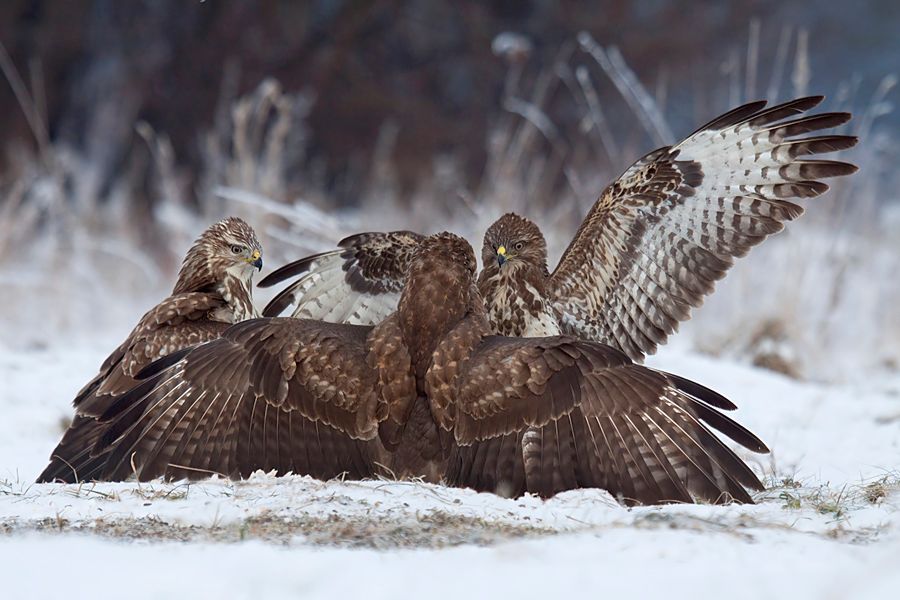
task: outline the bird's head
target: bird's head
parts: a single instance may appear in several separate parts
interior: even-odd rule
[[[546,270],[547,254],[547,248],[545,239],[538,227],[531,221],[514,213],[507,213],[494,222],[485,233],[482,254],[483,265],[486,270],[510,268],[525,264],[538,267]]]
[[[474,252],[470,244],[463,238],[455,234],[447,232],[443,232],[426,237],[419,245],[412,264],[431,264],[438,265],[442,268],[464,272],[464,277],[469,280],[474,276],[477,266]]]
[[[430,235],[420,242],[416,249],[409,267],[406,284],[401,296],[400,306],[413,307],[412,311],[421,313],[435,309],[438,321],[444,318],[440,313],[448,311],[453,312],[453,306],[464,311],[471,303],[482,304],[480,297],[476,302],[471,296],[478,293],[474,285],[474,277],[477,266],[474,252],[471,246],[463,237],[447,232]]]
[[[218,286],[230,275],[249,285],[254,273],[262,268],[262,248],[253,229],[242,219],[235,217],[229,217],[214,224],[203,232],[188,252],[183,263],[174,292],[179,293],[200,290]]]

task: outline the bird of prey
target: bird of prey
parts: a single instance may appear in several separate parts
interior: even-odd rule
[[[511,213],[500,218],[486,231],[482,250],[483,268],[478,280],[494,333],[513,336],[537,336],[564,333],[608,344],[637,361],[654,352],[724,276],[734,261],[803,212],[789,199],[817,197],[828,188],[820,179],[851,174],[858,168],[843,162],[804,157],[846,149],[856,144],[857,137],[838,135],[802,135],[842,125],[850,119],[850,113],[804,114],[824,99],[819,96],[798,99],[766,109],[765,102],[748,103],[711,121],[674,146],[661,148],[644,156],[605,189],[587,215],[552,274],[548,269],[546,240],[534,222]],[[358,234],[339,242],[339,249],[302,259],[270,274],[259,285],[265,287],[301,275],[269,303],[262,314],[273,317],[294,303],[293,316],[359,324],[376,324],[395,309],[413,250],[423,237],[410,231]]]
[[[181,349],[217,338],[229,325],[257,316],[251,297],[251,281],[253,273],[262,267],[262,249],[253,229],[242,219],[231,217],[214,224],[201,234],[185,257],[172,294],[147,312],[127,338],[103,363],[98,374],[78,393],[74,401],[75,415],[72,423],[51,455],[50,463],[38,478],[38,482],[75,482],[86,481],[99,477],[104,459],[92,455],[92,448],[106,428],[96,420],[115,400],[137,383],[134,377],[140,370],[155,360]]]
[[[713,433],[714,429],[756,453],[769,451],[757,437],[716,409],[731,410],[736,406],[715,392],[683,378],[635,364],[624,353],[604,345],[565,336],[522,338],[493,336],[475,280],[476,259],[470,244],[456,235],[444,233],[425,238],[416,246],[396,311],[374,327],[289,318],[251,319],[230,327],[219,339],[166,356],[138,374],[139,386],[112,401],[100,419],[108,428],[96,448],[104,458],[103,479],[199,477],[211,472],[238,478],[259,469],[327,477],[414,476],[514,496],[529,492],[545,496],[580,487],[602,487],[627,503],[691,502],[695,500],[753,502],[747,490],[763,488],[748,466]]]

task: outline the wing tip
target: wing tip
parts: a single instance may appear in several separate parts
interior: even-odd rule
[[[329,250],[331,251],[322,252],[311,255],[286,264],[270,273],[257,283],[257,288],[267,288],[282,282],[292,277],[306,273],[312,265],[313,262],[327,256],[338,255],[344,250]]]
[[[263,309],[260,314],[264,317],[277,317],[289,306],[294,302],[293,291],[295,283],[280,292],[273,298],[269,302]]]
[[[822,94],[812,95],[801,97],[787,103],[785,104],[792,104],[804,111],[815,107],[822,103],[826,98],[826,96]]]
[[[197,345],[192,345],[168,354],[152,362],[141,369],[133,378],[137,380],[146,380],[160,373],[178,362],[197,347]]]
[[[738,408],[733,402],[723,395],[703,385],[683,377],[669,373],[665,374],[675,385],[678,390],[717,408],[724,410],[732,411]]]

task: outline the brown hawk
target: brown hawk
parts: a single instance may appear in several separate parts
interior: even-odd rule
[[[67,482],[86,481],[98,477],[103,461],[92,455],[91,449],[106,428],[96,420],[115,400],[137,383],[134,376],[148,364],[175,351],[217,338],[231,324],[257,316],[251,297],[251,281],[253,272],[262,268],[262,249],[252,228],[241,219],[232,217],[214,224],[201,234],[185,257],[172,294],[145,314],[126,340],[105,360],[97,376],[78,393],[74,401],[75,418],[51,456],[50,463],[38,478],[38,482],[62,481]]]
[[[798,116],[822,102],[819,96],[798,99],[764,110],[765,101],[747,104],[714,119],[674,146],[659,149],[638,160],[600,195],[552,273],[548,270],[546,241],[535,223],[514,214],[504,215],[486,231],[482,252],[483,268],[478,280],[494,333],[515,336],[553,335],[561,332],[611,345],[638,361],[655,351],[725,275],[735,259],[801,214],[802,209],[788,199],[817,197],[828,188],[820,179],[854,173],[858,168],[848,163],[803,157],[851,148],[858,139],[841,135],[800,136],[840,125],[851,119],[847,112]],[[423,236],[410,232],[356,234],[339,243],[340,249],[300,260],[271,273],[258,285],[266,287],[297,275],[302,276],[271,301],[262,314],[273,317],[295,303],[294,316],[360,324],[375,324],[395,310],[411,254]]]
[[[633,363],[625,354],[608,346],[569,337],[514,338],[491,335],[483,301],[474,282],[476,262],[471,246],[459,237],[445,232],[423,239],[415,249],[396,311],[375,327],[335,324],[295,318],[255,318],[232,326],[217,340],[168,355],[139,374],[142,383],[110,404],[100,420],[109,425],[96,449],[104,459],[102,478],[196,477],[212,472],[231,477],[246,476],[258,469],[324,476],[369,477],[385,473],[412,476],[511,495],[531,492],[545,496],[578,487],[601,487],[628,503],[692,502],[695,497],[708,501],[752,501],[746,489],[763,489],[757,477],[711,430],[716,430],[755,452],[769,451],[758,438],[716,409],[735,409],[727,399],[696,383]]]

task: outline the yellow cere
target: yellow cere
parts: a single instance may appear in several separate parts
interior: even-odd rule
[[[506,250],[505,246],[502,246],[502,245],[497,248],[497,253],[500,255],[505,256],[506,254]]]

